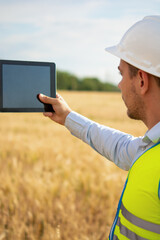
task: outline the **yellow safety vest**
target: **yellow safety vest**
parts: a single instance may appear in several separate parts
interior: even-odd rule
[[[110,233],[109,240],[125,240],[129,239],[134,240],[142,240],[146,239],[153,240],[160,240],[160,143],[158,143],[141,155],[133,164],[130,169],[120,200],[118,207],[116,216]]]

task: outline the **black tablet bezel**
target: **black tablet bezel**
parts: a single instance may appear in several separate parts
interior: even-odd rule
[[[32,108],[34,107],[26,108],[4,108],[3,105],[3,85],[2,72],[2,68],[3,64],[17,65],[21,65],[38,66],[49,66],[50,68],[50,97],[56,98],[56,67],[55,63],[51,62],[43,62],[29,61],[11,60],[0,60],[0,112],[45,112],[45,107],[44,109],[43,103],[41,108]],[[36,95],[35,98],[36,100]]]

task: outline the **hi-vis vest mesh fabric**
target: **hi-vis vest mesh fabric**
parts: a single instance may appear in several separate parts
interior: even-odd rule
[[[110,233],[109,240],[125,240],[129,239],[134,240],[142,240],[146,239],[153,240],[160,240],[160,143],[154,146],[141,155],[134,163],[130,169],[118,207],[116,216]]]

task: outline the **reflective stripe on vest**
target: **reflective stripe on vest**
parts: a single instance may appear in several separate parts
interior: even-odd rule
[[[133,224],[137,226],[147,230],[153,232],[160,234],[160,226],[159,224],[155,224],[144,220],[135,216],[128,211],[124,206],[122,202],[121,207],[121,212],[124,217]]]
[[[155,240],[160,240],[160,200],[159,196],[160,188],[160,144],[156,144],[155,146],[149,149],[144,153],[135,161],[130,170],[128,176],[122,196],[118,208],[116,217],[110,233],[109,240],[115,240],[119,239],[125,240],[129,239],[134,240],[142,240],[146,239]]]
[[[120,233],[128,238],[132,240],[144,240],[146,239],[139,236],[133,232],[123,225],[121,224],[120,219],[121,218],[118,218],[117,225],[120,229]],[[115,234],[115,239],[117,237],[118,238]]]

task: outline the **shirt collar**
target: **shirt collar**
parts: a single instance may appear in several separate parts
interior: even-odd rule
[[[149,143],[150,141],[154,143],[158,143],[160,140],[160,122],[158,123],[153,127],[149,130],[147,131],[142,140],[143,140],[143,142]]]

